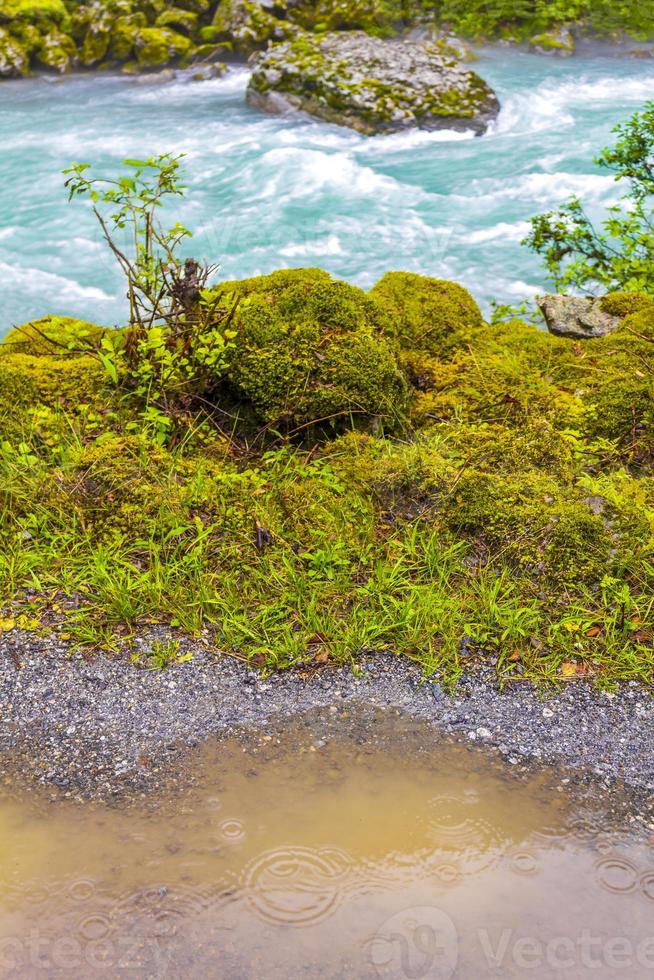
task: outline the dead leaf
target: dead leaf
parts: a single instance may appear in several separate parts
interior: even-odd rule
[[[328,639],[327,635],[323,632],[317,632],[307,639],[307,645],[310,646],[320,645],[326,643]]]
[[[593,627],[587,631],[586,635],[589,637],[594,637],[598,636],[601,632],[601,627],[597,626]]]
[[[569,679],[581,676],[585,676],[589,672],[590,668],[588,664],[584,663],[570,662],[564,662],[561,666],[561,675]]]

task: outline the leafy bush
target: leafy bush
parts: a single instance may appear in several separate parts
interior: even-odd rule
[[[610,207],[599,231],[587,214],[580,199],[575,196],[559,208],[533,218],[531,231],[524,244],[543,257],[556,290],[564,292],[571,288],[588,293],[622,290],[654,293],[654,102],[649,102],[642,111],[614,130],[619,137],[614,146],[604,149],[594,162],[628,186],[619,203]]]
[[[179,255],[182,244],[192,233],[178,222],[166,229],[158,219],[158,212],[168,198],[183,195],[185,188],[180,182],[180,156],[165,154],[143,160],[125,160],[128,174],[117,178],[89,178],[89,164],[73,164],[66,172],[70,198],[88,196],[106,242],[125,276],[129,306],[129,329],[123,333],[105,333],[95,351],[113,382],[134,391],[146,404],[150,413],[160,411],[164,419],[187,410],[194,402],[203,398],[226,364],[226,351],[234,334],[228,329],[234,310],[225,305],[222,294],[211,293],[207,285],[216,268]]]

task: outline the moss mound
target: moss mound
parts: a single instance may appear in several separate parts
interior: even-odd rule
[[[383,335],[388,329],[385,315],[364,292],[317,269],[283,271],[245,281],[226,284],[223,288],[240,300],[233,327],[237,334],[226,374],[234,401],[250,409],[258,422],[293,428],[322,422],[340,427],[380,420],[394,427],[406,404],[407,388],[393,350]]]
[[[17,353],[36,355],[48,354],[54,357],[67,357],[72,353],[83,353],[85,349],[97,343],[107,328],[73,318],[50,315],[14,328],[8,333],[0,345],[0,357]]]
[[[602,310],[612,316],[623,317],[646,310],[651,310],[654,306],[654,300],[649,296],[643,293],[635,292],[617,291],[607,295],[602,298],[601,305]]]
[[[382,307],[389,317],[393,337],[403,350],[424,352],[435,355],[443,354],[469,339],[473,332],[484,325],[480,309],[468,291],[458,284],[416,274],[403,272],[388,272],[371,290],[370,295]]]

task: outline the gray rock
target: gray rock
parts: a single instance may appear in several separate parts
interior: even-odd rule
[[[580,339],[603,337],[613,332],[621,322],[620,318],[609,314],[603,311],[600,299],[558,295],[547,295],[536,298],[536,300],[544,316],[549,331],[558,336]]]
[[[330,122],[350,127],[364,134],[398,131],[410,128],[470,130],[479,136],[498,115],[500,105],[495,93],[481,78],[461,63],[460,52],[445,42],[387,41],[354,31],[313,36],[304,34],[274,46],[268,51],[251,57],[252,75],[247,94],[248,103],[258,109],[278,114],[300,110]]]

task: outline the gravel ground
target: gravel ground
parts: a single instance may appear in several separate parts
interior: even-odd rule
[[[553,765],[571,770],[574,780],[625,789],[642,813],[651,811],[654,792],[654,697],[634,683],[613,694],[600,693],[579,682],[545,698],[523,684],[499,693],[491,676],[478,671],[465,679],[452,697],[436,683],[421,683],[419,672],[406,661],[382,655],[363,663],[360,677],[347,668],[326,669],[309,676],[290,671],[264,680],[237,660],[218,656],[201,642],[192,644],[193,660],[162,671],[145,671],[117,657],[70,655],[64,643],[16,631],[0,637],[0,777],[43,783],[70,797],[108,799],[152,793],[163,785],[188,750],[210,736],[257,732],[313,709],[322,709],[326,718],[355,708],[392,710],[434,726],[438,734],[483,745],[515,767]],[[139,642],[145,650],[152,638],[143,637]]]

